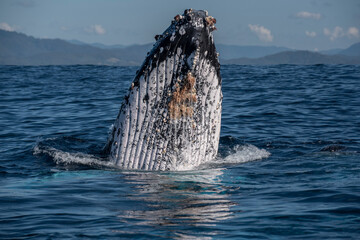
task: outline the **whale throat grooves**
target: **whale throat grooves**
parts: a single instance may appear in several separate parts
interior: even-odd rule
[[[221,121],[222,94],[221,87],[220,65],[214,43],[212,33],[215,29],[216,20],[205,11],[188,9],[181,15],[176,16],[169,27],[160,35],[156,35],[156,42],[138,71],[124,99],[110,134],[105,148],[109,154],[110,159],[118,166],[123,169],[160,170],[185,170],[193,168],[216,157],[218,149]]]

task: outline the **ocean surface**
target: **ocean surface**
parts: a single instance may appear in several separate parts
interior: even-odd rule
[[[114,168],[101,153],[111,126],[116,116],[123,98],[137,69],[136,67],[86,66],[46,66],[36,67],[0,66],[0,239],[249,239],[360,239],[360,70],[359,66],[335,65],[321,65],[301,66],[287,65],[265,66],[240,66],[228,65],[221,68],[224,96],[220,148],[218,158],[196,169],[180,172],[160,172],[126,171]]]

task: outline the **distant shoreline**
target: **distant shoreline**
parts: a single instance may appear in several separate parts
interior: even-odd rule
[[[112,47],[98,44],[89,45],[78,41],[67,41],[59,39],[39,39],[20,33],[0,30],[0,65],[31,66],[62,65],[94,65],[117,66],[137,66],[141,65],[147,53],[152,47],[152,43],[141,45],[134,45],[128,46],[116,45]],[[320,52],[315,52],[299,50],[292,50],[287,48],[270,46],[239,46],[218,44],[217,49],[220,54],[219,58],[222,65],[232,64],[241,65],[268,65],[289,64],[302,65],[325,64],[337,64],[360,65],[360,41],[346,49],[339,49]],[[327,52],[332,54],[326,54]]]

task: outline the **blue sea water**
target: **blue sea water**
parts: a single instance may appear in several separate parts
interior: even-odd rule
[[[0,66],[0,239],[152,239],[360,239],[360,70],[359,66],[335,65],[319,65],[303,66],[287,65],[265,66],[222,66],[223,88],[223,111],[219,157],[207,165],[191,171],[177,172],[151,172],[118,170],[108,165],[100,152],[106,141],[108,132],[137,68],[132,67],[88,66]]]

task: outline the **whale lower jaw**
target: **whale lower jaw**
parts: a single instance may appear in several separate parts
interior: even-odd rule
[[[116,165],[123,169],[162,170],[188,170],[216,157],[218,149],[221,121],[221,105],[222,101],[221,82],[218,59],[213,42],[210,26],[206,27],[207,16],[204,11],[187,12],[186,18],[190,21],[181,20],[174,22],[164,33],[162,39],[158,40],[151,51],[138,72],[121,107],[108,142],[110,158]],[[203,50],[202,45],[209,46]]]

